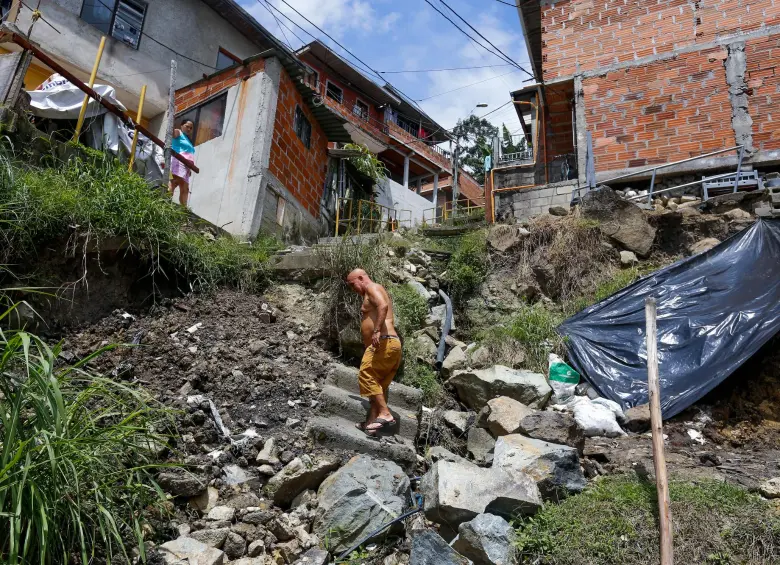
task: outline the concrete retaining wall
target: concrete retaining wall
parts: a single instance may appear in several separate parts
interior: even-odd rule
[[[433,203],[424,197],[417,194],[413,190],[405,188],[400,184],[388,178],[377,185],[379,192],[377,198],[377,202],[382,205],[395,208],[399,213],[399,220],[404,221],[409,217],[409,213],[400,211],[411,210],[412,224],[413,226],[421,223],[423,219],[423,211],[433,208]],[[432,212],[427,212],[427,217],[432,219]]]
[[[572,194],[576,189],[576,183],[570,182],[548,185],[541,187],[514,192],[496,193],[496,210],[498,218],[513,216],[521,221],[541,214],[546,214],[551,206],[568,206],[572,199]]]

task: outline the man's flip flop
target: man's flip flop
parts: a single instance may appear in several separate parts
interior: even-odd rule
[[[357,422],[359,423],[355,423],[355,427],[359,430],[361,431],[365,431],[367,423],[365,422]]]
[[[379,435],[379,433],[396,424],[396,420],[392,419],[377,418],[368,425],[380,424],[378,427],[372,428],[365,427],[364,432],[370,437],[375,437]]]

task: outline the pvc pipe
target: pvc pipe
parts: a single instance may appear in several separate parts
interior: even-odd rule
[[[96,57],[90,77],[88,86],[91,90],[94,86],[94,85],[104,49],[106,41],[106,36],[102,36],[101,39]],[[77,123],[73,140],[78,141],[84,121],[89,100],[89,96],[85,94]]]

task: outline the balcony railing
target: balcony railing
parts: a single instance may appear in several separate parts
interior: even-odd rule
[[[523,163],[532,163],[534,159],[533,151],[533,147],[528,147],[520,151],[508,153],[504,153],[500,155],[498,161],[500,164]]]

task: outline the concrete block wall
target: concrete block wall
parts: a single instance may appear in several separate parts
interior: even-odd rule
[[[546,214],[551,206],[569,206],[573,192],[576,188],[576,183],[570,182],[550,185],[514,192],[496,193],[496,208],[498,218],[510,215],[519,220],[524,220],[542,214]]]

